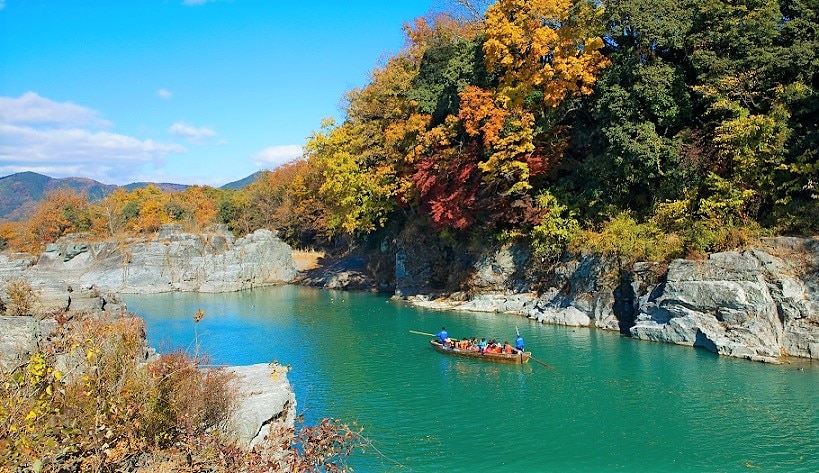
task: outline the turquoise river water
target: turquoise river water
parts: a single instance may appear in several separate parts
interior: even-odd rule
[[[774,366],[717,356],[702,350],[633,340],[608,331],[542,325],[517,316],[423,310],[373,294],[328,291],[295,286],[282,286],[228,294],[171,294],[125,297],[130,309],[146,319],[149,342],[163,351],[179,348],[193,350],[195,337],[215,363],[237,365],[277,361],[293,366],[288,375],[296,394],[298,410],[310,424],[329,416],[363,427],[374,447],[354,454],[349,463],[359,472],[607,472],[819,472],[819,365],[800,363]],[[452,336],[483,336],[512,341],[517,325],[535,357],[554,367],[553,371],[533,362],[522,366],[508,366],[446,356],[431,350],[427,338],[409,331],[435,332],[444,324]],[[193,314],[199,309],[205,310],[205,318],[194,329]]]

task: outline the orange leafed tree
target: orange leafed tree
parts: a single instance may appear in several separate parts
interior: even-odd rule
[[[481,137],[487,158],[480,162],[479,167],[487,176],[488,180],[506,182],[505,189],[506,193],[525,192],[531,189],[529,181],[530,177],[545,172],[546,162],[563,152],[562,147],[556,147],[536,149],[535,115],[518,105],[510,110],[506,108],[507,98],[471,85],[460,96],[460,108],[458,116],[467,134],[472,137]]]
[[[167,209],[173,203],[178,210],[179,215],[174,215],[174,220],[187,224],[194,230],[202,229],[215,223],[218,212],[216,200],[216,196],[220,191],[216,189],[204,186],[190,186],[183,191],[169,196],[169,202],[166,206],[166,212],[169,213]]]
[[[495,97],[492,91],[487,91],[475,86],[469,86],[460,96],[461,102],[458,116],[462,122],[465,130],[472,137],[483,135],[483,143],[486,148],[492,147],[499,139],[509,112],[496,104]]]
[[[12,247],[26,251],[37,251],[45,243],[53,242],[67,233],[87,231],[91,229],[90,206],[85,195],[69,188],[63,188],[48,193],[28,220],[18,225],[15,237],[10,242]]]

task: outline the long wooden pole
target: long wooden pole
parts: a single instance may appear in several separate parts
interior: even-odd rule
[[[423,332],[411,330],[409,330],[410,333],[422,335],[434,337],[436,336],[435,334]]]
[[[530,357],[531,360],[544,366],[549,369],[554,370],[556,369],[552,366],[546,363],[531,356]]]
[[[542,361],[535,358],[530,355],[530,359],[548,368],[549,369],[554,370],[556,369],[552,366]],[[516,325],[516,335],[519,336],[520,334],[518,327]]]

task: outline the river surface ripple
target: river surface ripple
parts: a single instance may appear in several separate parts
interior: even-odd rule
[[[371,294],[329,291],[296,286],[282,286],[228,294],[172,294],[125,296],[128,307],[146,320],[149,342],[162,352],[179,348],[208,353],[215,364],[240,365],[276,361],[293,366],[288,376],[295,390],[299,410],[309,424],[330,416],[361,427],[375,447],[354,454],[349,463],[359,472],[468,472],[664,472],[819,472],[819,365],[809,362],[775,366],[716,356],[703,350],[633,340],[608,331],[542,325],[517,316],[424,310]],[[426,337],[408,331],[436,332],[444,324],[452,336],[483,336],[512,341],[518,326],[534,356],[556,368],[552,371],[532,362],[523,366],[507,366],[445,356],[431,350]],[[195,325],[192,317],[199,308],[205,311],[204,320]]]

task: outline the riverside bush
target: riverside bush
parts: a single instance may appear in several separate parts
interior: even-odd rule
[[[147,364],[139,363],[143,358],[144,327],[141,319],[130,317],[115,319],[89,317],[62,328],[62,337],[44,351],[35,353],[24,367],[4,376],[1,388],[3,401],[0,431],[0,454],[4,464],[61,471],[104,471],[127,460],[134,453],[167,446],[175,441],[188,439],[220,424],[228,414],[228,374],[221,370],[200,370],[200,361],[180,354],[166,356]]]
[[[749,222],[742,225],[724,224],[720,221],[710,220],[695,221],[683,232],[687,256],[695,257],[714,252],[735,250],[746,247],[767,233],[760,225],[753,222]]]
[[[580,230],[580,225],[573,212],[569,211],[567,206],[560,203],[556,197],[549,192],[542,192],[537,201],[540,208],[545,209],[545,213],[539,224],[534,226],[531,233],[533,249],[538,256],[545,257],[556,257],[564,250],[575,237]]]
[[[130,471],[178,471],[245,472],[292,471],[344,471],[344,459],[355,446],[363,444],[361,435],[338,421],[323,421],[318,427],[308,427],[293,438],[292,431],[282,433],[280,439],[271,439],[282,447],[282,454],[272,456],[263,451],[242,451],[229,442],[223,430],[236,402],[230,383],[232,375],[221,369],[205,368],[206,359],[192,357],[181,351],[144,363],[144,322],[136,317],[87,317],[62,324],[52,341],[11,372],[0,374],[0,473],[17,471],[73,472]]]
[[[19,316],[32,315],[39,301],[39,296],[36,290],[27,281],[20,279],[13,279],[8,281],[4,284],[2,293],[0,293],[0,315]]]
[[[684,246],[681,238],[675,233],[666,233],[658,226],[652,222],[638,223],[628,212],[623,212],[614,217],[604,224],[599,231],[591,230],[583,230],[577,233],[570,245],[570,249],[577,252],[590,251],[601,255],[618,257],[625,266],[638,261],[656,261],[667,260],[682,255]]]

